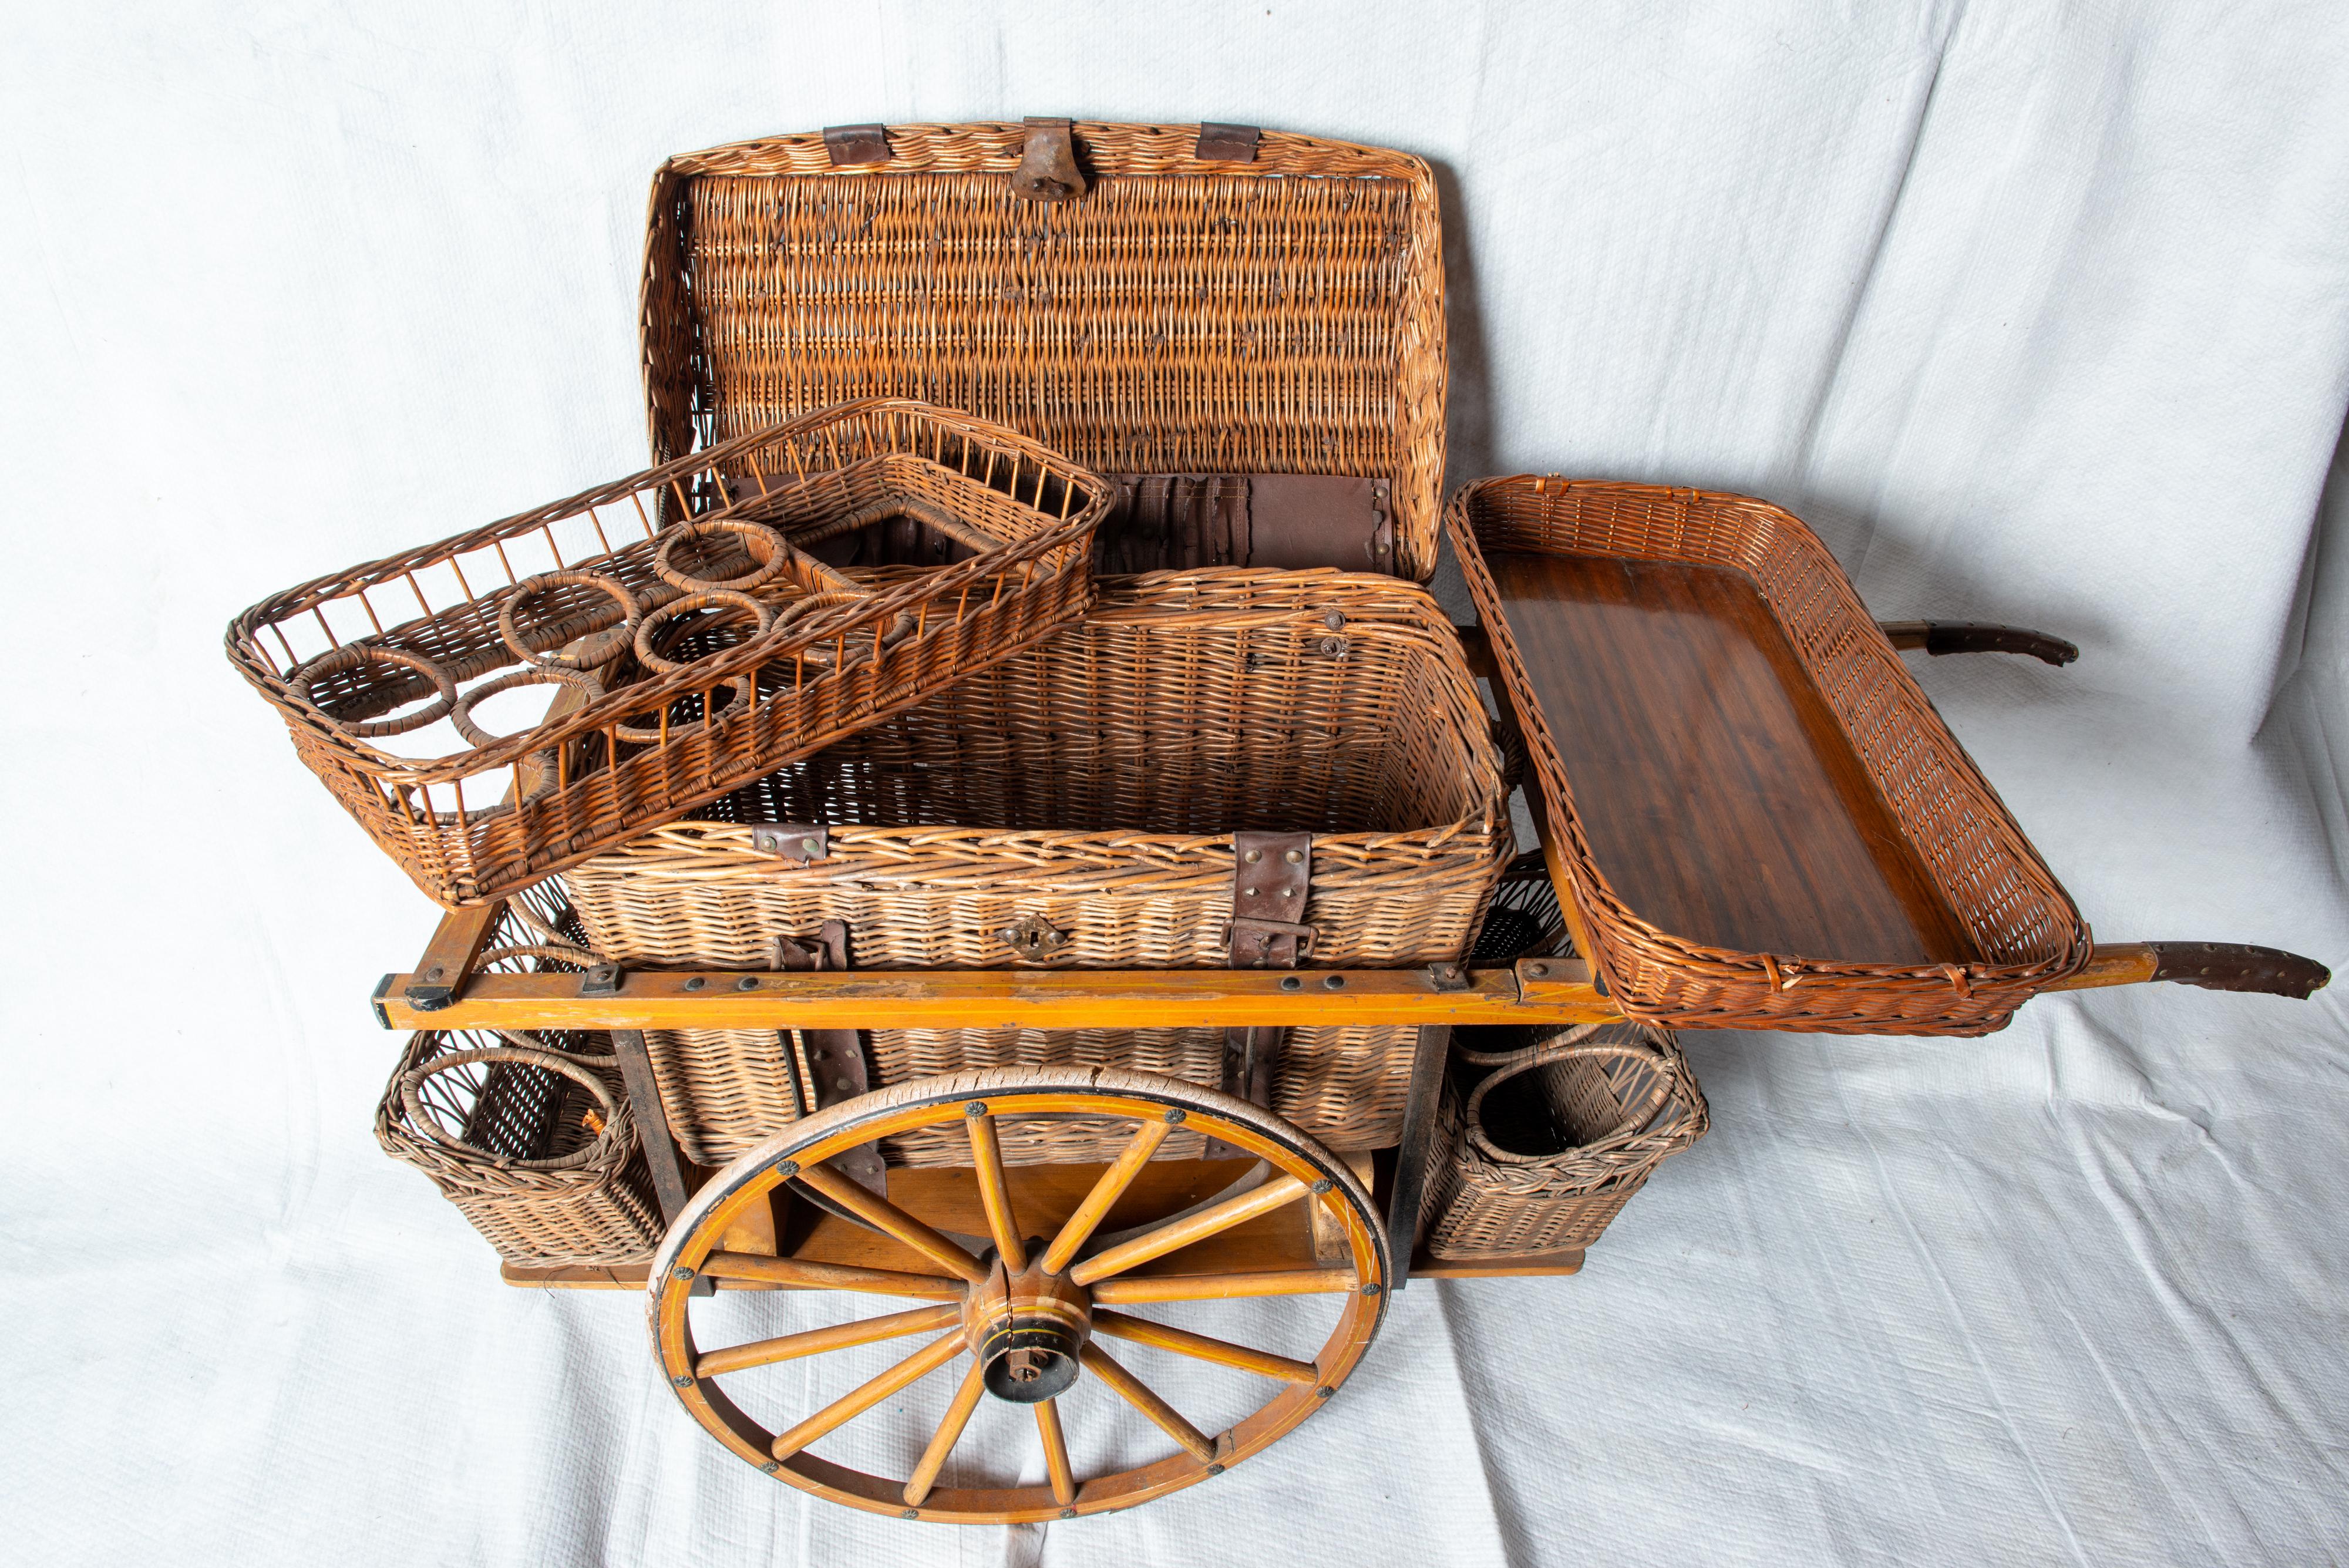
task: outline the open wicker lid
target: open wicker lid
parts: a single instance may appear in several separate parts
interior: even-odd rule
[[[658,462],[846,399],[914,397],[1005,423],[1120,483],[1122,504],[1102,529],[1102,568],[1332,566],[1428,578],[1434,565],[1445,390],[1440,234],[1433,182],[1423,160],[1399,152],[1251,128],[1036,121],[850,128],[767,139],[671,159],[655,176],[650,206],[641,330],[653,447]]]

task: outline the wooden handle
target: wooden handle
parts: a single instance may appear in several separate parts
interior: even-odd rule
[[[1933,656],[1977,652],[1999,652],[2029,655],[2058,668],[2075,661],[2079,654],[2076,645],[2042,631],[1983,623],[1921,621],[1879,622],[1880,628],[1897,649],[1920,649]]]
[[[2304,1000],[2329,982],[2330,969],[2313,960],[2280,950],[2252,945],[2199,942],[2099,944],[2087,966],[2051,990],[2085,989],[2162,981],[2214,990],[2271,994]]]
[[[2328,983],[2331,971],[2317,961],[2288,951],[2254,945],[2195,942],[2158,942],[2149,944],[2156,960],[2152,979],[2222,991],[2258,992],[2305,999]]]

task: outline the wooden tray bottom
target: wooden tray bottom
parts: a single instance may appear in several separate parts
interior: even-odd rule
[[[1980,952],[1942,898],[1752,578],[1731,568],[1598,556],[1495,554],[1487,557],[1509,629],[1525,661],[1542,718],[1563,763],[1592,857],[1632,911],[1673,936],[1714,947],[1845,961],[1902,964],[1975,961]]]

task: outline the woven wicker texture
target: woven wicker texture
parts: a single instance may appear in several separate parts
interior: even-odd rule
[[[651,830],[567,873],[569,894],[596,952],[626,964],[763,968],[777,935],[803,936],[833,918],[848,922],[856,968],[986,968],[1029,961],[1066,968],[1219,967],[1226,962],[1235,829],[1312,831],[1314,962],[1381,967],[1454,960],[1464,954],[1511,846],[1495,752],[1475,689],[1444,617],[1425,592],[1387,579],[1353,574],[1226,571],[1159,575],[1105,584],[1094,613],[1045,643],[698,811],[696,819]],[[828,823],[830,854],[804,866],[752,848],[751,822]],[[1000,935],[1025,915],[1049,922],[1066,942],[1043,959],[1025,960]]]
[[[2002,1026],[2022,1002],[2085,962],[2092,944],[2079,913],[1901,663],[1825,546],[1796,517],[1750,497],[1639,484],[1519,476],[1482,480],[1454,495],[1445,518],[1502,674],[1520,711],[1555,843],[1572,874],[1574,901],[1611,994],[1629,1014],[1659,1023],[1702,1028],[1769,1028],[1841,1033],[1982,1033]],[[1754,582],[1900,826],[1984,961],[1925,966],[1849,963],[1813,955],[1741,952],[1690,941],[1653,926],[1623,902],[1594,859],[1575,812],[1570,767],[1547,735],[1480,549],[1682,561],[1737,568]]]
[[[1200,161],[1197,127],[1076,122],[1073,136],[1091,186],[1080,200],[1042,204],[1010,190],[1028,132],[1019,123],[891,126],[889,161],[834,168],[820,134],[783,136],[673,158],[655,175],[649,210],[641,327],[653,449],[664,460],[844,399],[916,397],[1005,422],[1099,472],[1335,474],[1392,481],[1398,573],[1424,580],[1433,571],[1446,381],[1440,233],[1434,186],[1425,161],[1396,151],[1265,131],[1250,161]]]
[[[412,1035],[377,1112],[376,1137],[388,1153],[423,1171],[502,1255],[520,1262],[601,1265],[640,1260],[656,1249],[662,1231],[616,1064],[601,1039],[570,1033],[543,1036],[424,1031]]]
[[[1592,1242],[1667,1157],[1687,1147],[1709,1128],[1709,1110],[1687,1063],[1669,1032],[1639,1024],[1584,1025],[1542,1044],[1496,1054],[1458,1053],[1444,1090],[1430,1168],[1423,1244],[1431,1255],[1451,1258],[1580,1250]]]
[[[1088,601],[1090,532],[1108,502],[1102,483],[1002,428],[914,403],[878,401],[841,408],[768,430],[548,506],[275,596],[237,618],[226,639],[232,662],[282,712],[303,760],[421,888],[446,905],[479,904],[713,798],[1047,634]],[[907,518],[937,518],[945,529],[923,558],[965,557],[932,571],[901,571],[879,587],[850,577],[801,549],[855,528],[887,529]],[[480,701],[527,683],[580,687],[589,701],[501,740],[486,732]],[[380,743],[404,734],[416,755],[397,754]]]
[[[1460,959],[1477,930],[1511,845],[1497,758],[1478,697],[1447,620],[1425,592],[1388,578],[1328,572],[1223,571],[1105,581],[1093,614],[1040,647],[700,811],[575,867],[564,880],[596,953],[631,965],[765,968],[777,935],[806,937],[829,919],[846,921],[856,968],[1222,968],[1233,897],[1233,831],[1252,828],[1314,832],[1310,923],[1317,965],[1397,966]],[[647,1035],[675,1125],[696,1160],[745,1147],[794,1114],[784,1047],[771,1032],[676,1032]],[[1284,1057],[1275,1108],[1326,1142],[1354,1148],[1394,1141],[1413,1035],[1406,1027],[1292,1031]],[[1218,1083],[1220,1031],[1106,1033],[874,1032],[871,1053],[879,1083],[980,1065],[1099,1060]],[[830,854],[804,866],[753,850],[750,823],[827,822]],[[1024,919],[1048,924],[1063,944],[1039,959],[1017,953],[1002,934]]]
[[[709,1167],[722,1164],[809,1111],[802,1043],[773,1031],[647,1031],[646,1039],[670,1127],[687,1158]],[[866,1051],[876,1087],[960,1071],[1009,1065],[1114,1065],[1220,1086],[1224,1033],[1218,1028],[1044,1031],[1008,1028],[963,1030],[873,1030]],[[1383,1027],[1307,1027],[1288,1033],[1271,1108],[1331,1147],[1386,1147],[1398,1141],[1408,1084],[1413,1030]],[[1111,1160],[1131,1137],[1131,1127],[1072,1118],[1050,1122],[1005,1122],[999,1132],[1005,1158],[1016,1165]],[[947,1132],[928,1131],[884,1142],[892,1165],[968,1165],[969,1141]],[[1199,1158],[1203,1139],[1178,1130],[1161,1147],[1158,1158]]]
[[[537,1034],[423,1031],[411,1035],[375,1115],[377,1141],[392,1156],[420,1169],[504,1257],[524,1263],[606,1265],[640,1261],[657,1249],[663,1229],[617,1066],[605,1034],[566,1031]],[[576,922],[550,889],[539,887],[516,897],[502,909],[474,965],[474,972],[577,972],[590,961],[579,946]]]

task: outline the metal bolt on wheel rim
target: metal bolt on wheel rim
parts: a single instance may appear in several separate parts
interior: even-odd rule
[[[1386,1244],[1368,1192],[1337,1157],[1261,1107],[1175,1080],[1120,1069],[1018,1068],[963,1074],[900,1085],[835,1106],[747,1152],[710,1180],[672,1227],[651,1274],[647,1317],[665,1378],[693,1417],[742,1459],[801,1489],[871,1512],[959,1523],[1047,1521],[1130,1507],[1218,1474],[1265,1448],[1319,1408],[1368,1346],[1385,1307]],[[854,1148],[919,1128],[961,1127],[971,1142],[973,1179],[993,1244],[978,1253],[842,1176],[826,1162]],[[1023,1234],[996,1135],[999,1122],[1073,1115],[1122,1120],[1133,1129],[1123,1151],[1053,1234]],[[850,1212],[920,1256],[923,1272],[893,1272],[727,1252],[719,1242],[738,1219],[785,1180]],[[709,1350],[696,1344],[688,1309],[692,1280],[700,1277],[900,1296],[903,1308],[835,1325]],[[1113,1236],[1096,1234],[1177,1123],[1268,1162],[1269,1180]],[[1343,1244],[1344,1266],[1235,1274],[1133,1272],[1233,1227],[1298,1203],[1316,1205]],[[1309,1360],[1195,1332],[1123,1310],[1149,1303],[1271,1294],[1321,1294],[1340,1308],[1327,1340]],[[951,1372],[955,1392],[919,1459],[902,1479],[847,1468],[811,1450],[931,1375]],[[1252,1373],[1271,1394],[1223,1432],[1205,1433],[1103,1345],[1109,1339]],[[824,1403],[778,1433],[743,1411],[719,1380],[756,1380],[761,1367],[895,1339],[919,1346],[861,1385],[815,1361],[808,1375]],[[1043,1485],[948,1487],[940,1483],[959,1438],[983,1400],[1031,1410],[1049,1479]],[[1089,1381],[1149,1419],[1172,1451],[1147,1462],[1088,1476],[1074,1472],[1064,1424],[1100,1418],[1099,1408],[1063,1397]]]

